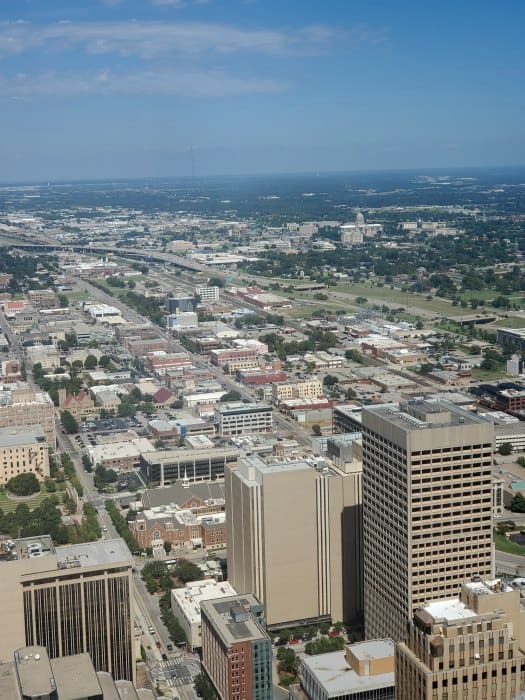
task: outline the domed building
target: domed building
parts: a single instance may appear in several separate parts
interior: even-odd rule
[[[382,231],[382,224],[367,224],[364,216],[361,211],[357,211],[354,223],[343,224],[340,228],[341,236],[341,243],[346,246],[358,245],[363,243],[364,239],[373,237]]]

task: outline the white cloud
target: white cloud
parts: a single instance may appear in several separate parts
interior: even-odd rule
[[[18,54],[37,49],[51,49],[58,51],[79,46],[89,53],[100,54],[138,55],[147,59],[175,53],[189,55],[210,52],[225,54],[248,52],[273,56],[296,55],[312,55],[329,49],[335,42],[345,39],[350,45],[377,41],[381,36],[380,32],[361,27],[346,31],[323,25],[308,26],[291,31],[268,29],[245,29],[226,24],[189,22],[123,21],[119,22],[62,22],[40,26],[28,23],[0,23],[0,54]]]
[[[221,71],[188,71],[184,70],[142,71],[131,73],[118,73],[107,69],[102,71],[80,74],[50,72],[32,75],[20,73],[12,77],[0,76],[0,100],[33,100],[50,97],[71,97],[94,94],[103,95],[154,95],[204,97],[223,97],[248,94],[274,93],[283,91],[288,86],[284,81],[254,77],[247,78],[234,76]]]

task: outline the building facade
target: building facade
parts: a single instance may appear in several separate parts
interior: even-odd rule
[[[363,525],[365,634],[367,638],[389,637],[395,640],[404,638],[407,624],[416,608],[428,601],[453,594],[467,577],[478,574],[489,579],[493,565],[492,542],[492,468],[494,444],[494,425],[444,401],[412,401],[399,408],[387,405],[366,407],[362,413],[363,457]]]
[[[251,594],[201,602],[202,636],[202,664],[214,686],[221,700],[272,700],[272,646],[271,641],[264,629],[263,609],[258,600]]]
[[[254,404],[247,404],[240,402],[219,404],[215,409],[214,414],[214,421],[217,427],[217,433],[222,437],[228,436],[243,435],[251,433],[262,433],[271,432],[273,425],[272,406],[260,403]]]
[[[475,581],[462,586],[459,598],[437,600],[417,610],[408,628],[408,639],[396,647],[396,700],[443,700],[459,698],[489,698],[493,700],[513,700],[524,696],[519,693],[525,690],[525,659],[520,631],[522,627],[523,614],[520,610],[520,593],[497,580],[487,582]]]
[[[217,286],[213,286],[209,287],[205,286],[198,286],[195,290],[197,295],[200,299],[201,303],[206,304],[214,304],[220,302],[220,288]]]
[[[189,582],[182,588],[172,589],[171,594],[171,609],[185,633],[189,651],[201,648],[202,644],[201,627],[201,603],[206,600],[215,600],[234,596],[238,594],[227,581],[217,582],[213,579]]]
[[[37,426],[29,428],[6,428],[0,429],[0,483],[5,484],[12,478],[22,473],[33,473],[40,482],[49,477],[50,473],[49,460],[49,451],[44,434],[41,428]]]
[[[75,545],[67,545],[54,548],[49,537],[15,540],[12,560],[0,562],[0,606],[4,633],[0,640],[0,660],[9,661],[14,647],[39,645],[46,647],[50,658],[86,653],[90,655],[96,670],[109,672],[117,679],[135,681],[135,653],[132,634],[132,557],[122,538]]]
[[[283,400],[296,399],[313,399],[323,395],[323,387],[320,380],[314,379],[301,382],[295,382],[277,383],[272,386],[272,396],[274,401],[278,402]]]
[[[148,481],[157,482],[162,486],[186,479],[190,481],[206,481],[223,477],[227,465],[236,463],[239,455],[238,448],[213,448],[211,449],[189,449],[157,450],[147,453],[142,453],[139,461],[140,469]]]
[[[19,385],[4,386],[0,388],[0,428],[7,427],[15,427],[39,425],[44,432],[48,445],[54,448],[56,443],[55,420],[55,411],[53,403],[48,394],[43,392],[34,392],[27,384],[17,384]]]
[[[346,473],[333,467],[316,468],[304,461],[288,462],[263,460],[257,456],[240,457],[238,466],[226,469],[225,485],[229,580],[239,593],[254,593],[265,606],[267,625],[275,628],[327,619],[349,621],[358,617],[362,608],[361,572],[360,489],[360,463],[354,473]]]

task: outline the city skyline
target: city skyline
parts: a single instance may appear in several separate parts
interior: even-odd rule
[[[283,5],[242,0],[96,0],[72,6],[63,0],[14,2],[9,0],[0,7],[0,39],[2,108],[0,123],[7,138],[2,150],[0,181],[130,177],[287,172],[344,171],[432,167],[468,167],[524,163],[524,143],[521,125],[524,99],[517,87],[523,59],[519,29],[525,11],[519,3],[508,0],[498,8],[488,3],[432,3],[423,7],[410,0],[393,5],[382,1],[360,8],[335,0],[326,7],[314,3],[307,7],[295,0]]]

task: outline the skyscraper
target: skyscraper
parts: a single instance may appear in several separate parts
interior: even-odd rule
[[[525,657],[523,653],[523,613],[520,609],[520,592],[497,580],[487,582],[475,581],[463,584],[459,597],[437,600],[416,611],[409,627],[406,642],[398,644],[396,650],[396,699],[401,700],[446,700],[450,698],[488,698],[499,700],[523,697],[519,692],[525,689]]]
[[[0,562],[0,611],[3,633],[0,639],[0,660],[7,661],[11,658],[13,649],[22,646],[45,646],[51,659],[88,652],[97,671],[108,671],[117,679],[135,681],[135,656],[133,647],[131,581],[132,558],[123,540],[117,539],[54,548],[48,536],[15,540],[11,560]]]
[[[465,579],[477,575],[489,579],[492,572],[492,471],[494,432],[493,424],[443,401],[420,400],[411,402],[401,407],[385,405],[367,407],[362,414],[363,436],[363,544],[365,633],[367,638],[388,637],[398,640],[403,639],[414,609],[433,599],[454,595]]]
[[[273,628],[325,619],[354,620],[362,611],[361,582],[361,537],[360,524],[361,490],[361,462],[352,462],[346,472],[327,462],[316,466],[301,460],[292,462],[265,461],[253,454],[240,459],[238,467],[228,466],[225,471],[225,486],[229,580],[239,593],[253,593],[264,603],[267,624]]]

